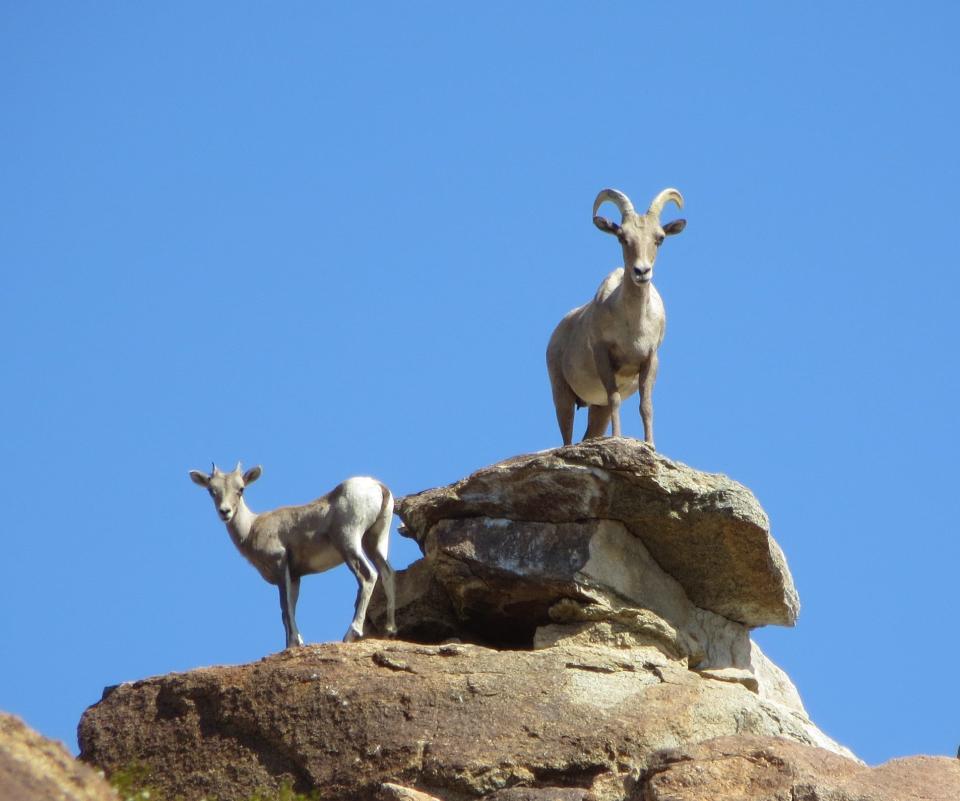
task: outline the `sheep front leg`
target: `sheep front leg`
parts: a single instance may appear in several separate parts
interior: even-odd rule
[[[645,369],[641,371],[639,376],[640,402],[640,412],[644,430],[644,440],[651,448],[655,450],[653,426],[653,391],[658,369],[658,357],[655,352],[648,362]]]
[[[609,349],[602,345],[594,346],[593,354],[598,376],[608,398],[608,405],[613,428],[612,436],[617,437],[621,436],[620,408],[621,404],[621,397],[616,380],[616,370]]]
[[[304,642],[297,628],[295,617],[296,607],[299,595],[300,578],[291,576],[288,562],[284,560],[281,579],[279,583],[279,590],[282,618],[285,630],[286,640],[286,648],[302,646]]]

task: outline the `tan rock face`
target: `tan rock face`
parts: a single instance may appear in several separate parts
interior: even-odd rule
[[[524,600],[524,583],[555,581],[558,591],[567,592],[573,581],[589,590],[590,581],[606,581],[589,569],[597,551],[616,546],[611,520],[640,544],[653,563],[675,582],[695,607],[749,627],[771,624],[793,625],[800,605],[783,554],[770,535],[768,519],[753,495],[743,486],[721,475],[702,473],[661,456],[637,441],[617,438],[591,441],[512,459],[480,470],[456,484],[400,499],[397,508],[408,535],[415,538],[435,565],[437,579],[452,592],[461,613],[474,618],[506,620],[504,604],[495,604],[495,594],[508,582],[517,594],[515,620],[542,612],[536,592]],[[493,580],[496,591],[485,597],[481,586]]]
[[[473,645],[428,645],[370,640],[359,643],[312,646],[282,653],[247,666],[208,668],[119,686],[86,712],[79,727],[81,758],[111,771],[139,762],[150,768],[150,782],[171,797],[245,799],[257,788],[276,788],[286,779],[303,792],[317,787],[322,799],[365,799],[384,796],[384,782],[449,801],[472,798],[584,798],[590,792],[597,801],[629,798],[655,752],[726,735],[774,735],[809,744],[831,742],[799,712],[765,700],[739,684],[705,678],[651,646],[621,648],[560,642],[538,651],[497,651]]]
[[[715,801],[719,799],[741,799],[745,801],[888,801],[949,801],[960,798],[960,761],[941,757],[918,757],[894,760],[875,768],[870,768],[826,751],[779,739],[742,736],[707,741],[694,747],[661,753],[652,760],[637,797],[643,801]]]
[[[116,801],[117,797],[105,780],[92,769],[74,760],[63,745],[43,737],[14,716],[0,713],[0,799],[7,801]]]

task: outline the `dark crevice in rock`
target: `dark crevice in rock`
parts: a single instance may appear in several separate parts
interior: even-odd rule
[[[549,786],[525,787],[518,786],[511,788],[507,788],[483,797],[482,801],[595,801],[595,795],[589,790],[579,787]]]
[[[618,665],[604,665],[585,663],[566,662],[565,667],[569,669],[582,670],[587,672],[591,672],[607,674],[628,672]]]
[[[574,764],[559,768],[533,768],[532,772],[539,787],[556,787],[589,789],[594,783],[597,777],[609,771],[609,766],[596,763],[591,763],[580,765]]]

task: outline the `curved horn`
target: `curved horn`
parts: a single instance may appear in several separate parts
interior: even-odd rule
[[[220,469],[218,468],[214,462],[210,463],[212,464],[211,476],[216,475],[221,473]]]
[[[242,465],[240,461],[238,461],[235,467],[233,472],[238,473],[242,472]]]
[[[593,216],[597,217],[597,212],[602,203],[609,201],[615,204],[620,211],[623,219],[630,215],[636,214],[635,210],[630,200],[625,194],[618,190],[610,188],[605,188],[599,192],[594,202],[593,209]]]
[[[672,201],[682,210],[684,203],[682,195],[677,189],[672,188],[668,188],[663,190],[654,198],[649,207],[648,214],[654,214],[658,219],[666,203]]]

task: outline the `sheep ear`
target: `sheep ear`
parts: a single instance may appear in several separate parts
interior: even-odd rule
[[[201,471],[195,470],[191,470],[189,473],[191,480],[195,483],[205,488],[209,486],[210,477]]]
[[[686,225],[686,219],[678,219],[663,226],[664,233],[666,236],[670,236],[678,234],[683,231]]]
[[[250,484],[257,480],[262,475],[262,467],[259,465],[251,468],[244,473],[243,478],[244,484],[245,486]]]
[[[600,216],[593,216],[593,224],[600,230],[608,234],[618,235],[620,230],[620,226]]]

